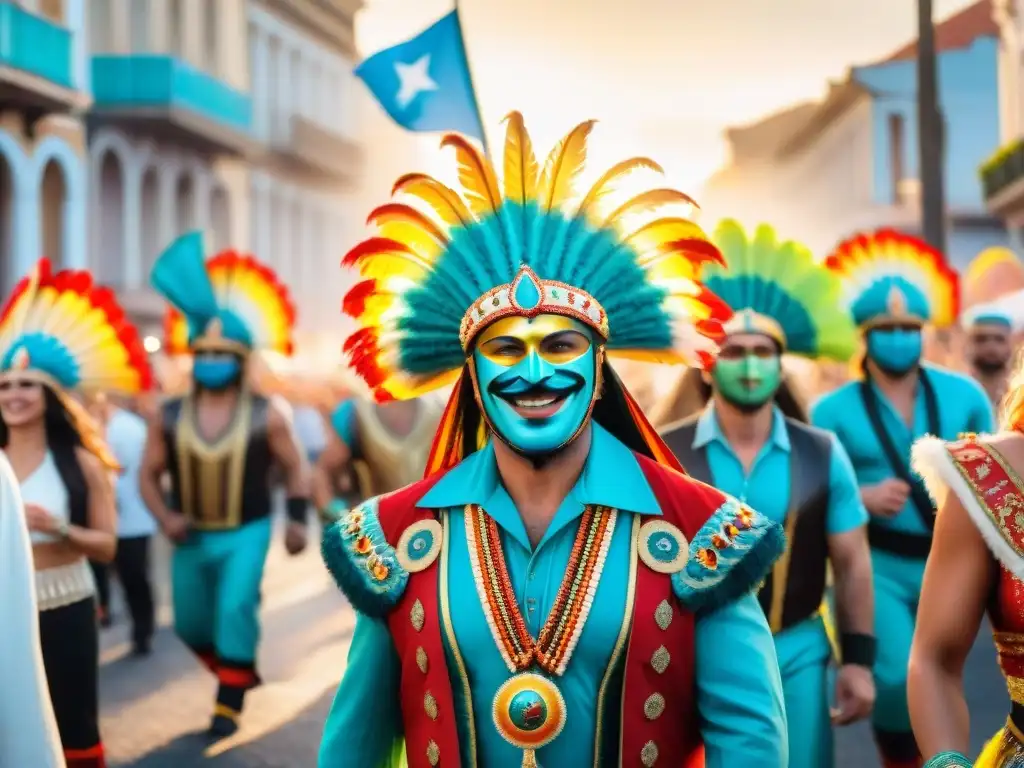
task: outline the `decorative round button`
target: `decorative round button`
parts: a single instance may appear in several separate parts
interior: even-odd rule
[[[689,544],[686,538],[678,528],[663,520],[651,520],[642,525],[639,532],[638,554],[641,560],[651,569],[658,573],[671,574],[681,571],[685,566],[689,557],[688,548]]]
[[[493,720],[498,731],[511,745],[526,751],[537,750],[552,742],[563,730],[566,720],[566,705],[561,693],[550,679],[534,673],[524,673],[511,678],[498,691],[493,702]]]
[[[432,565],[440,553],[443,533],[440,523],[433,519],[426,519],[412,524],[405,530],[399,540],[396,550],[396,556],[401,566],[409,573],[416,573],[424,570]]]

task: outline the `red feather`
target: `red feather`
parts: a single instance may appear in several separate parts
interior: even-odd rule
[[[411,253],[410,249],[405,244],[389,238],[379,237],[372,237],[357,244],[344,256],[341,263],[345,267],[357,267],[361,261],[370,256],[386,253]]]
[[[366,306],[366,301],[376,293],[377,281],[373,279],[369,279],[355,284],[346,294],[343,300],[342,308],[343,313],[349,316],[357,319],[364,313]]]

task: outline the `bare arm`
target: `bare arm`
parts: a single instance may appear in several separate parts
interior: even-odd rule
[[[67,538],[70,544],[90,559],[98,562],[105,563],[112,561],[116,551],[117,538],[116,533],[116,506],[111,479],[107,471],[96,457],[84,448],[80,448],[75,452],[84,475],[88,492],[88,527],[72,525],[68,527]]]
[[[978,531],[955,494],[949,493],[938,514],[932,549],[927,562],[908,669],[908,694],[911,719],[915,736],[925,758],[947,750],[965,753],[969,746],[969,714],[963,693],[962,678],[964,663],[976,637],[994,578],[992,558]]]
[[[309,498],[309,476],[306,459],[289,420],[280,409],[271,404],[268,413],[268,436],[269,446],[275,460],[281,467],[285,474],[286,491],[290,498]]]
[[[840,632],[873,635],[874,610],[872,569],[865,525],[854,529],[828,537],[829,558],[832,565],[835,582],[835,595],[837,619]]]
[[[332,430],[328,435],[326,447],[320,456],[313,470],[312,481],[312,492],[314,504],[318,510],[326,509],[335,497],[335,483],[334,479],[347,469],[352,457],[351,450]]]
[[[141,496],[147,507],[163,527],[172,511],[166,505],[161,487],[162,480],[167,469],[167,460],[166,449],[163,437],[163,419],[159,408],[147,420],[147,434],[139,477]]]

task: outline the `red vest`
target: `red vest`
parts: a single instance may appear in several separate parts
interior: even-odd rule
[[[627,646],[621,708],[621,765],[630,768],[656,765],[660,768],[703,768],[704,759],[695,694],[694,614],[684,608],[673,593],[671,576],[656,572],[638,560],[632,630]],[[439,600],[439,557],[427,569],[410,575],[405,592],[387,619],[402,666],[400,695],[409,768],[462,768],[452,684],[463,676],[447,669]],[[677,527],[690,542],[727,499],[713,488],[637,455],[638,461],[663,512],[661,519]],[[434,517],[435,510],[416,508],[415,503],[440,479],[442,472],[379,500],[379,520],[387,541],[394,547],[409,524]],[[476,729],[495,727],[488,722],[475,724]]]

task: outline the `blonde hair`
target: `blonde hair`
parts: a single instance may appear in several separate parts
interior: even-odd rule
[[[1000,407],[1000,423],[1003,428],[1010,431],[1019,431],[1024,432],[1024,347],[1020,347],[1016,355],[1017,359],[1014,368],[1014,372],[1010,378],[1007,388]]]

